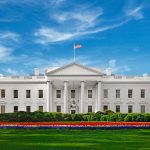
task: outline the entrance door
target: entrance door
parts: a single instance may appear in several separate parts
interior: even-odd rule
[[[71,110],[71,114],[75,114],[77,112],[75,110]]]

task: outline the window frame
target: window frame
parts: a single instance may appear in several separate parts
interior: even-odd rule
[[[56,112],[60,112],[60,114],[62,110],[61,109],[61,105],[57,105],[56,108]]]
[[[13,98],[18,98],[19,96],[19,91],[17,90],[13,90]],[[16,92],[16,93],[15,94],[15,92]]]
[[[120,92],[121,90],[120,89],[116,89],[116,98],[120,98]],[[118,92],[119,92],[119,93],[118,94]]]
[[[90,100],[93,96],[93,90],[88,90],[88,97]]]
[[[103,95],[104,93],[104,99],[108,98],[108,89],[104,89],[103,93],[104,91]]]
[[[133,98],[133,89],[128,89],[128,98]]]
[[[6,96],[6,94],[5,89],[1,89],[0,92],[1,90],[1,98],[5,98]],[[2,93],[2,91],[3,91],[3,92]]]
[[[57,99],[61,98],[61,90],[56,90],[56,98],[59,98]]]
[[[38,92],[38,98],[43,98],[44,96],[43,92],[44,93],[45,92],[41,89],[39,89]],[[40,94],[40,92],[41,92],[41,93]]]
[[[29,90],[26,90],[26,98],[31,98],[31,90],[27,89]],[[28,94],[28,92],[29,92],[29,93]]]

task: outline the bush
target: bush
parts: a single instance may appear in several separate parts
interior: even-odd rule
[[[38,111],[34,112],[22,112],[10,113],[0,114],[0,121],[17,122],[32,122],[37,121],[41,122],[56,121],[120,121],[131,122],[135,121],[140,122],[150,122],[150,114],[132,113],[129,114],[115,113],[111,111],[108,111],[103,114],[102,112],[93,113],[81,114],[66,114],[54,112],[41,112]]]

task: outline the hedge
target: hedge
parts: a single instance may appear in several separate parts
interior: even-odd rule
[[[0,114],[0,121],[19,122],[38,122],[61,121],[112,121],[117,122],[121,121],[130,122],[150,122],[150,114],[144,113],[125,113],[127,114],[119,113],[115,113],[109,110],[105,112],[104,113],[99,111],[99,112],[94,113],[78,114],[67,114],[52,112],[38,112],[40,111],[32,112],[22,112],[10,113]]]

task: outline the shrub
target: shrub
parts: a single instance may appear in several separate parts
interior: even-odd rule
[[[109,115],[109,114],[113,114],[114,112],[111,110],[108,110],[104,111],[104,114]]]

